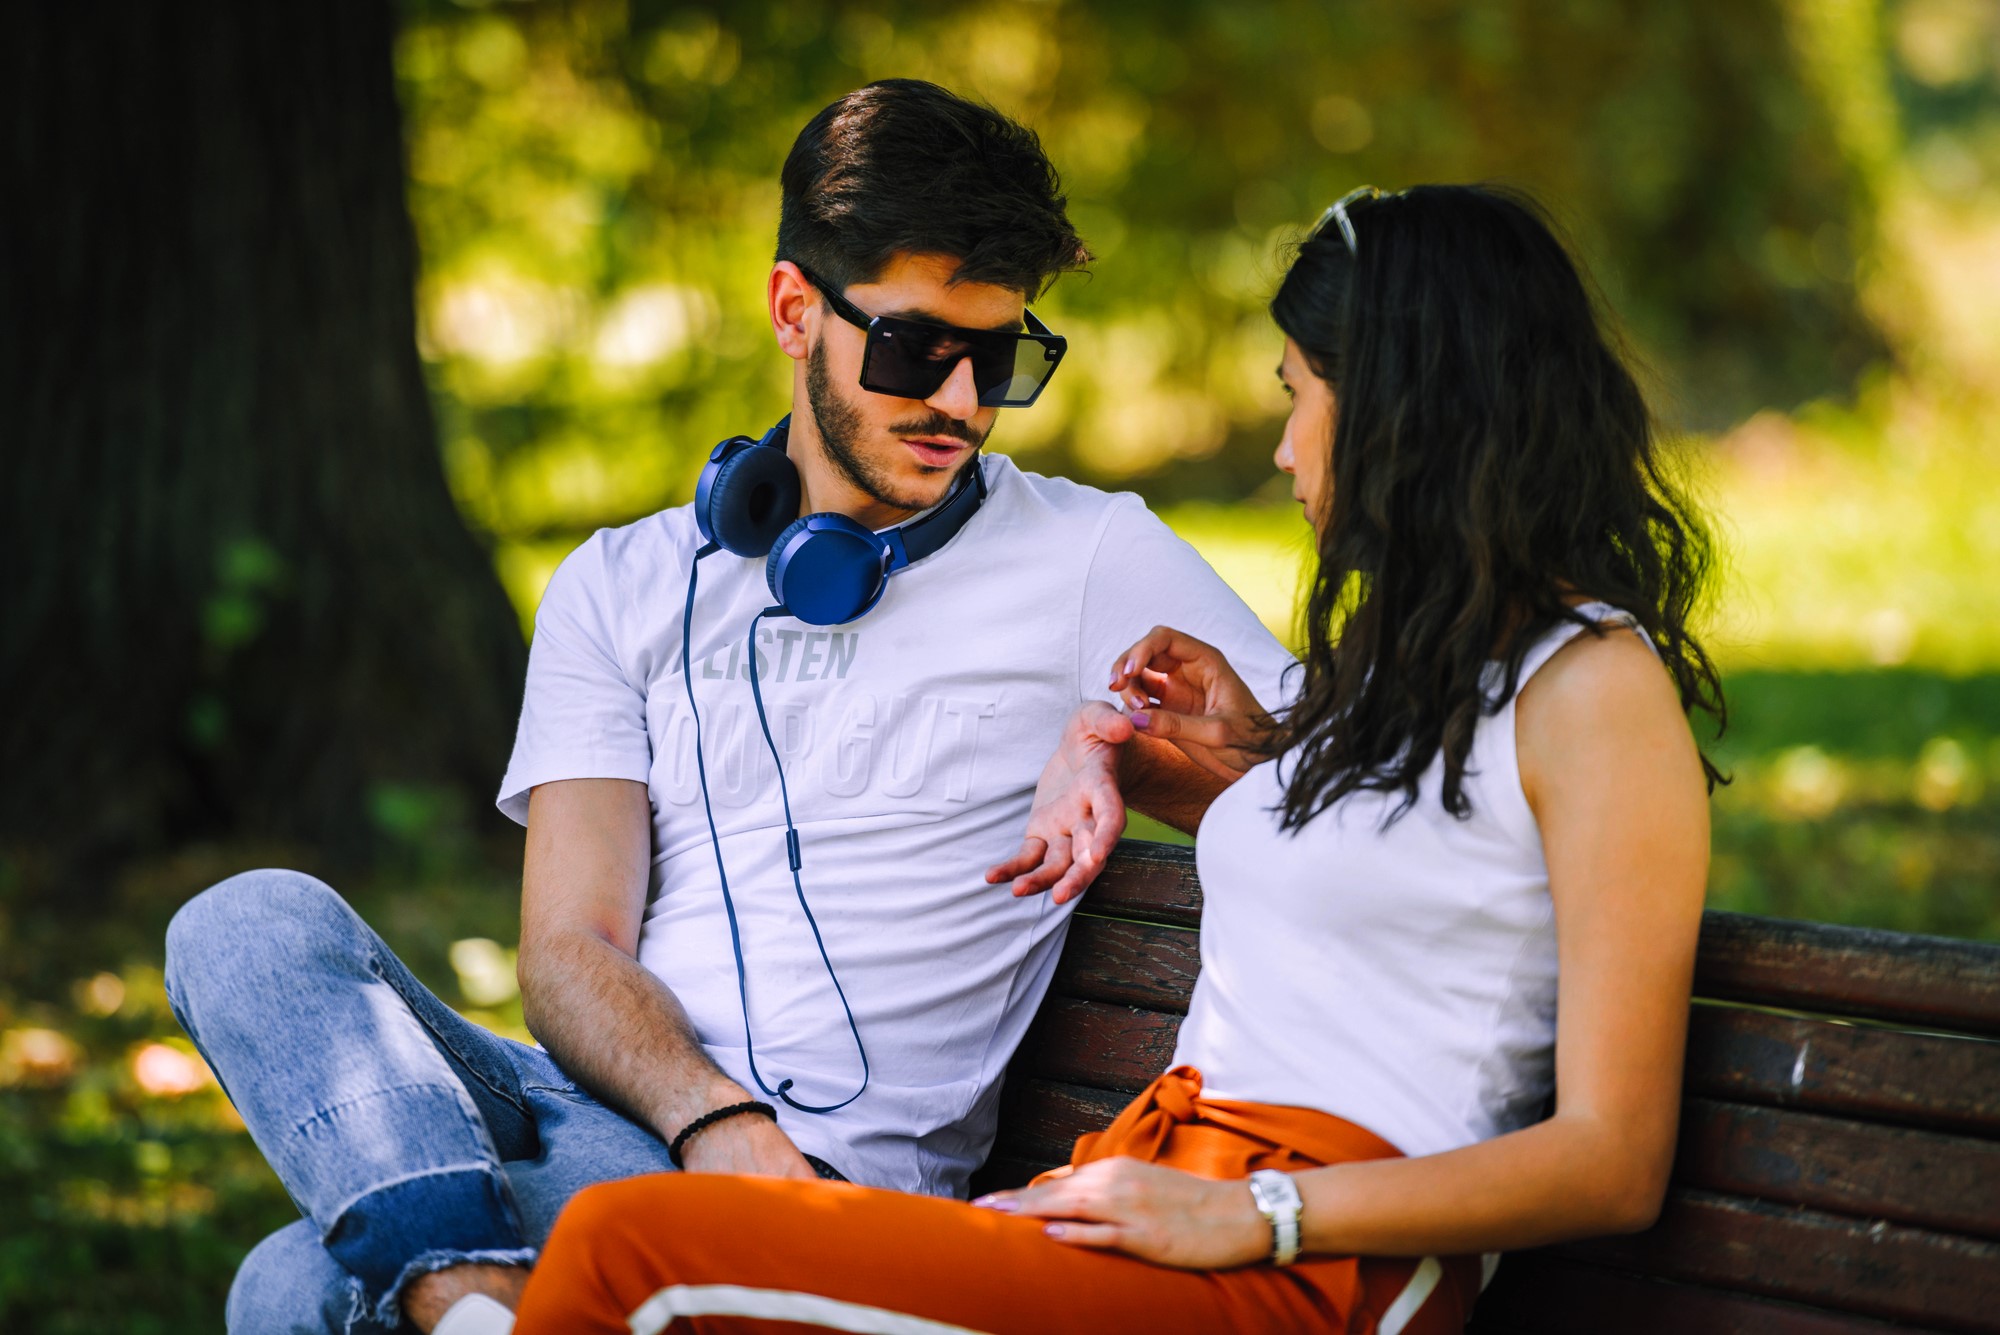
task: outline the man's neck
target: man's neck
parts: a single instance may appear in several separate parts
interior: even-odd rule
[[[842,514],[875,531],[905,522],[921,512],[886,505],[855,485],[827,454],[809,405],[799,404],[794,407],[787,452],[799,474],[802,490],[800,515],[829,512]]]

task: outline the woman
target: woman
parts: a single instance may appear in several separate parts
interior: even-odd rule
[[[590,1189],[557,1227],[524,1299],[518,1331],[737,1329],[773,1320],[865,1331],[1459,1330],[1482,1281],[1480,1254],[1647,1226],[1658,1215],[1673,1151],[1683,1036],[1707,861],[1709,768],[1688,729],[1691,709],[1722,713],[1716,672],[1687,627],[1705,565],[1702,534],[1663,477],[1643,396],[1602,333],[1579,273],[1532,204],[1494,189],[1431,186],[1387,197],[1360,191],[1331,208],[1303,243],[1273,302],[1292,410],[1276,456],[1319,539],[1301,690],[1280,721],[1258,717],[1252,696],[1215,650],[1163,627],[1111,667],[1135,726],[1169,738],[1231,784],[1207,811],[1196,846],[1206,896],[1200,977],[1171,1070],[1056,1174],[968,1206],[835,1184],[670,1175]]]

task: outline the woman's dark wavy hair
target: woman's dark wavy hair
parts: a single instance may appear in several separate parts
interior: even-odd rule
[[[1652,637],[1689,713],[1700,708],[1725,721],[1718,671],[1689,628],[1712,562],[1706,528],[1666,475],[1656,427],[1641,390],[1601,324],[1584,280],[1540,206],[1513,190],[1434,184],[1350,205],[1356,255],[1331,223],[1303,242],[1270,307],[1275,320],[1336,394],[1329,508],[1321,523],[1317,569],[1306,608],[1304,686],[1274,738],[1289,764],[1281,827],[1293,830],[1353,791],[1402,792],[1391,821],[1416,804],[1420,778],[1442,752],[1442,805],[1460,819],[1471,813],[1463,782],[1476,725],[1513,697],[1528,648],[1564,620],[1604,633],[1565,602],[1576,593],[1629,611]],[[1722,778],[1704,755],[1710,788]]]

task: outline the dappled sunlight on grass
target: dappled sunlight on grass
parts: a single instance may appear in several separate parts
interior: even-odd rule
[[[2000,437],[1987,425],[1989,409],[1972,403],[1943,410],[1884,388],[1852,410],[1814,409],[1796,423],[1767,413],[1717,442],[1710,501],[1720,521],[1726,572],[1715,633],[1717,651],[1726,666],[1790,668],[1914,665],[1962,674],[2000,667],[2000,581],[1990,577],[2000,564]]]
[[[0,959],[0,1194],[8,1221],[0,1236],[0,1326],[12,1330],[135,1333],[216,1329],[230,1277],[251,1244],[299,1216],[169,1008],[160,967],[165,924],[178,905],[207,884],[242,867],[302,861],[296,851],[208,846],[127,869],[100,914],[25,916]],[[427,984],[477,1022],[515,1038],[527,1038],[512,985],[512,941],[517,933],[518,838],[507,836],[493,852],[469,859],[464,842],[412,828],[445,850],[437,856],[411,855],[409,874],[380,873],[339,886]]]
[[[1727,679],[1733,727],[1714,752],[1733,782],[1716,793],[1711,903],[1719,908],[2000,941],[2000,671],[1966,676],[1903,668],[1842,671],[1740,671]]]

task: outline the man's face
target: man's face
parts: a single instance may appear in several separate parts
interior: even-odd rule
[[[936,392],[922,401],[864,391],[859,382],[866,334],[836,314],[815,294],[816,325],[806,363],[807,398],[828,461],[847,483],[888,509],[915,512],[939,503],[958,474],[974,460],[1000,409],[978,406],[970,359],[961,360]],[[1025,302],[1022,293],[991,284],[948,284],[957,261],[934,255],[900,255],[871,282],[846,287],[844,295],[865,313],[982,329],[1020,329]]]

